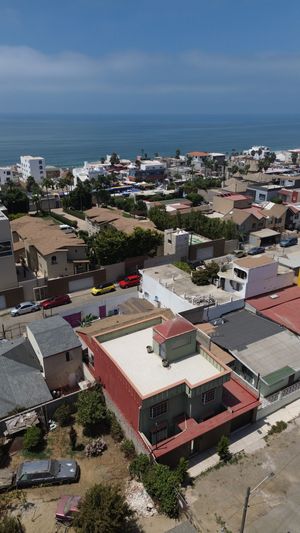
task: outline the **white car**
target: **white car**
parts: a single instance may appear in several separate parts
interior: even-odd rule
[[[14,308],[12,309],[10,313],[12,317],[18,316],[20,315],[29,313],[40,310],[40,306],[37,302],[31,301],[26,301],[28,302],[23,302],[19,304]]]

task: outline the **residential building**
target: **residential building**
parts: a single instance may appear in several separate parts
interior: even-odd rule
[[[228,293],[215,285],[211,284],[203,286],[198,286],[191,281],[191,275],[170,264],[144,269],[140,271],[142,276],[139,296],[149,301],[158,308],[168,308],[175,313],[183,313],[187,318],[193,322],[209,321],[214,318],[218,318],[224,314],[243,307],[245,302],[241,295],[233,292]]]
[[[281,232],[285,229],[286,225],[286,221],[287,207],[286,205],[278,204],[271,202],[266,203],[268,204],[263,205],[261,211],[265,218],[265,227]]]
[[[259,230],[250,232],[249,237],[249,244],[253,247],[259,246],[257,247],[264,246],[262,247],[277,245],[275,244],[279,243],[281,237],[281,233],[271,229],[266,228]]]
[[[0,187],[4,185],[13,178],[13,173],[11,167],[7,166],[5,167],[0,167]]]
[[[154,224],[149,219],[130,218],[124,217],[123,211],[116,209],[109,209],[101,207],[93,207],[85,212],[87,227],[89,235],[96,233],[108,227],[113,227],[128,234],[131,234],[135,228],[151,229],[152,230],[156,229]]]
[[[293,188],[289,189],[283,188],[279,191],[279,196],[283,201],[287,203],[291,203],[295,204],[300,203],[300,188]]]
[[[33,177],[38,184],[46,177],[45,158],[38,156],[25,155],[20,157],[20,162],[19,169],[21,173],[23,181],[26,181],[29,176]]]
[[[293,285],[294,279],[294,272],[290,269],[281,265],[270,257],[263,255],[258,256],[248,256],[243,258],[235,259],[230,263],[221,269],[219,273],[220,285],[226,292],[231,293],[238,294],[243,298],[249,298],[266,293],[270,291],[275,291]]]
[[[300,177],[299,173],[291,175],[280,176],[279,181],[280,186],[284,188],[289,187],[296,189],[300,187]]]
[[[252,146],[250,149],[246,150],[243,151],[243,154],[250,156],[251,156],[256,160],[263,159],[267,156],[270,155],[271,151],[269,147],[263,146]]]
[[[269,292],[246,300],[246,309],[275,322],[288,329],[300,337],[300,286],[292,286],[277,290],[273,290]]]
[[[300,338],[270,320],[259,316],[246,310],[240,310],[228,314],[220,320],[213,322],[214,330],[209,335],[212,341],[221,348],[228,351],[234,358],[234,362],[228,364],[232,369],[259,391],[263,396],[267,396],[298,381],[300,377]]]
[[[193,164],[198,167],[202,167],[209,156],[209,153],[204,151],[192,151],[187,153],[187,157],[190,158],[191,158]]]
[[[100,161],[94,162],[88,163],[90,162],[85,161],[83,167],[78,167],[73,169],[72,171],[74,178],[74,187],[76,187],[79,181],[83,182],[101,176],[105,176],[109,174],[107,169],[111,166],[109,162],[103,163]]]
[[[224,220],[231,220],[237,227],[239,232],[244,238],[248,238],[249,233],[254,230],[264,229],[266,220],[260,209],[253,206],[249,208],[239,209],[233,209],[225,215],[223,217]]]
[[[246,208],[251,206],[251,202],[250,198],[244,195],[240,194],[235,194],[228,192],[220,192],[213,197],[213,210],[225,215],[231,211],[235,208],[240,209]]]
[[[187,260],[194,263],[198,263],[205,260],[225,255],[225,239],[216,239],[212,240],[200,235],[180,229],[173,230],[172,228],[164,231],[164,256],[170,255],[174,256],[177,260]]]
[[[40,363],[47,384],[50,390],[54,390],[64,388],[72,388],[83,379],[82,358],[82,350],[81,343],[78,337],[74,332],[70,324],[60,316],[56,315],[45,319],[34,321],[27,325],[26,330],[28,339]]]
[[[86,246],[85,242],[73,233],[68,234],[64,233],[56,223],[36,217],[25,216],[11,222],[11,226],[15,243],[23,241],[25,249],[26,261],[28,267],[39,275],[48,278],[56,278],[89,271],[89,261],[86,254]]]
[[[287,208],[285,222],[285,228],[291,230],[299,230],[300,224],[300,200],[298,204],[287,204],[286,206]]]
[[[114,326],[102,333],[97,330],[97,325],[79,330],[79,334],[91,355],[94,376],[103,384],[105,392],[109,397],[122,417],[126,425],[153,455],[156,459],[169,464],[176,464],[180,457],[202,451],[216,444],[223,434],[228,434],[235,429],[253,420],[259,403],[258,398],[232,376],[230,369],[199,343],[197,339],[197,329],[187,321],[179,317],[167,321],[158,311],[156,316],[140,316],[139,320],[126,318],[123,324],[121,316],[119,326]]]
[[[17,276],[14,257],[13,250],[13,242],[11,229],[9,220],[8,219],[2,210],[0,210],[0,291],[4,291],[18,286]],[[0,295],[0,300],[5,297]],[[1,301],[0,302],[0,308],[2,308]]]
[[[279,197],[281,189],[282,189],[281,185],[276,185],[270,184],[268,185],[249,185],[246,192],[247,196],[251,197],[253,202],[260,204],[264,202],[268,202],[275,198]]]
[[[43,403],[53,399],[41,371],[41,367],[38,359],[29,341],[23,337],[12,340],[0,340],[0,419],[4,418],[19,408],[27,409]]]

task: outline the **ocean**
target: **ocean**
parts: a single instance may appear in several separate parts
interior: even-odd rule
[[[94,161],[114,151],[124,158],[133,158],[143,150],[150,158],[156,153],[162,155],[173,155],[178,147],[182,154],[194,150],[231,153],[232,149],[240,151],[249,148],[253,145],[266,145],[275,150],[300,147],[300,115],[219,116],[199,115],[18,115],[1,114],[0,119],[0,166],[18,162],[21,155],[29,154],[45,157],[47,164],[69,167],[83,164],[84,161]]]

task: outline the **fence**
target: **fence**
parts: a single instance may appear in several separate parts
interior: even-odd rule
[[[263,418],[285,406],[300,398],[300,382],[298,382],[266,398],[262,399],[262,407],[257,411],[257,415],[256,419],[259,420]]]

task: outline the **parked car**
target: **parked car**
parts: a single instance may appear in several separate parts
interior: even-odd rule
[[[296,237],[287,237],[289,238],[282,239],[279,244],[280,244],[280,247],[288,247],[293,246],[298,244],[298,238]]]
[[[237,258],[242,258],[246,256],[247,254],[245,250],[234,250],[234,253]]]
[[[141,276],[139,275],[129,275],[119,282],[119,284],[120,288],[125,289],[130,287],[137,286],[140,284]]]
[[[31,301],[26,301],[28,302],[23,302],[17,305],[13,309],[12,308],[10,313],[13,317],[29,313],[40,310],[40,306],[37,302]]]
[[[248,250],[248,255],[254,255],[261,254],[265,252],[265,248],[263,247],[254,247]]]
[[[71,299],[69,295],[65,294],[66,295],[61,295],[53,297],[52,297],[41,302],[40,305],[43,309],[48,309],[62,305],[66,304],[71,303]]]
[[[81,496],[73,496],[65,495],[61,496],[58,502],[56,510],[56,518],[57,522],[65,524],[71,524],[76,514],[79,510],[79,504],[81,500]]]
[[[28,487],[36,485],[48,485],[55,484],[70,483],[78,481],[79,475],[79,466],[76,461],[69,459],[63,460],[42,460],[28,461],[21,463],[16,472],[14,483],[17,488]]]
[[[92,289],[91,292],[94,296],[103,294],[111,292],[116,290],[114,283],[110,282],[104,282],[106,283],[102,283]]]

